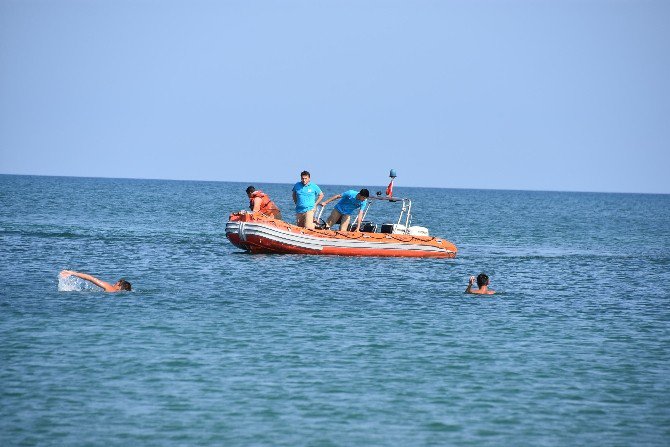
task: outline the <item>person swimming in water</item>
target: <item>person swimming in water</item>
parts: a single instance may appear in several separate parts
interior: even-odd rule
[[[470,276],[469,283],[464,293],[475,294],[490,295],[495,294],[495,291],[488,289],[489,281],[489,277],[484,273],[480,273],[477,277],[473,276]],[[477,290],[472,290],[472,287],[475,281],[476,280],[478,288]]]
[[[75,276],[88,281],[94,284],[99,287],[103,288],[105,292],[109,292],[132,291],[131,284],[123,278],[118,280],[115,284],[111,284],[101,280],[91,275],[79,272],[68,270],[64,270],[59,273],[61,278],[66,278],[70,276]]]

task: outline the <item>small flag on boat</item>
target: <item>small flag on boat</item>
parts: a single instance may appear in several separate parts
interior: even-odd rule
[[[392,196],[393,192],[393,185],[394,179],[392,179],[388,186],[386,190],[386,195],[390,197]]]

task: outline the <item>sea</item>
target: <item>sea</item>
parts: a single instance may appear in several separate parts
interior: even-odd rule
[[[413,259],[247,254],[226,241],[225,224],[231,212],[247,208],[246,183],[0,175],[0,445],[5,446],[557,446],[669,446],[670,434],[670,195],[448,189],[404,187],[398,177],[393,194],[412,199],[412,222],[457,245],[456,259]],[[132,283],[133,292],[105,293],[83,281],[58,279],[63,268],[85,272],[112,283],[122,277]],[[287,220],[294,220],[290,184],[254,184],[274,198]],[[485,297],[464,294],[469,277],[486,272],[497,294]],[[368,217],[377,223],[395,222],[400,204],[376,204]],[[327,197],[354,188],[384,191],[385,185],[320,185]]]

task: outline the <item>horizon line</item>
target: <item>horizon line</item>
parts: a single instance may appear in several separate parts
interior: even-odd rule
[[[658,192],[640,192],[618,191],[595,191],[573,190],[557,190],[498,188],[453,187],[405,185],[401,186],[395,186],[401,188],[445,189],[462,190],[485,191],[506,191],[529,192],[573,193],[594,194],[618,194],[641,195],[669,195],[670,193]],[[179,179],[167,178],[125,177],[90,176],[82,175],[65,175],[43,174],[28,174],[6,173],[0,172],[0,175],[11,176],[43,177],[66,178],[99,179],[120,180],[137,180],[160,181],[185,182],[231,183],[249,183],[248,181],[228,180]],[[251,183],[272,184],[282,185],[283,184],[289,185],[293,182],[283,182],[251,181]],[[331,186],[348,186],[343,184],[329,183],[320,183]]]

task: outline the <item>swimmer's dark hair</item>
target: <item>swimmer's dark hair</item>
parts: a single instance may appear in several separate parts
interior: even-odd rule
[[[301,177],[303,176],[307,176],[311,178],[311,176],[309,172],[305,170],[306,171],[302,171],[300,175]]]
[[[363,189],[360,190],[359,194],[364,197],[369,198],[370,194],[368,189],[363,188]]]
[[[249,194],[251,194],[256,191],[255,187],[253,186],[248,186],[246,189],[246,193]]]
[[[118,281],[120,288],[120,290],[126,291],[130,291],[132,290],[131,283],[122,278]]]
[[[476,279],[478,287],[480,288],[485,285],[488,285],[489,281],[489,276],[484,273],[480,273],[477,277]]]

